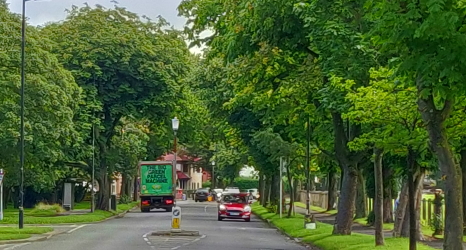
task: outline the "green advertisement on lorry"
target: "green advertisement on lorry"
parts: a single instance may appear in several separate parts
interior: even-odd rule
[[[164,209],[168,212],[172,211],[173,206],[175,206],[174,170],[172,161],[142,161],[139,165],[139,173],[140,179],[139,192],[141,203],[141,212],[148,212],[155,208],[160,209]]]
[[[166,195],[170,195],[173,193],[172,186],[173,188],[172,173],[172,165],[141,165],[141,188],[142,194]]]

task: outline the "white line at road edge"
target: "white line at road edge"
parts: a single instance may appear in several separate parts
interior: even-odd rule
[[[86,224],[82,225],[81,225],[70,230],[66,232],[68,233],[69,234],[70,234],[77,230],[86,226],[88,225]]]
[[[24,243],[15,245],[12,246],[4,249],[5,250],[9,250],[16,249],[16,248],[31,244],[32,243]]]
[[[206,205],[204,209],[205,213],[207,213],[207,207]]]

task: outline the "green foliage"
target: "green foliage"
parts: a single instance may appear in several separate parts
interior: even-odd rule
[[[240,177],[238,178],[236,178],[231,185],[235,187],[237,187],[241,190],[246,189],[258,188],[259,186],[259,181],[256,179]]]
[[[202,184],[202,188],[210,188],[211,186],[211,182],[209,181],[204,182]]]
[[[119,204],[130,204],[132,202],[132,198],[130,196],[126,195],[122,195],[119,200],[119,202],[118,200]]]

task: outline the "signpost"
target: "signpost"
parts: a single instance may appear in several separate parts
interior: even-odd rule
[[[3,180],[4,174],[3,169],[0,169],[0,220],[3,220]]]
[[[181,222],[181,209],[179,206],[175,206],[174,208],[173,206],[172,219],[172,227],[171,231],[174,232],[181,232],[181,226],[180,228]]]

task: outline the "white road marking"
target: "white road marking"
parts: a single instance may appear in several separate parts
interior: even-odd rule
[[[204,211],[206,214],[207,212],[207,206],[205,206]]]
[[[18,248],[24,246],[31,244],[32,243],[24,243],[15,245],[12,246],[4,249],[5,250],[10,250]]]
[[[202,235],[202,236],[195,238],[195,239],[178,246],[172,247],[171,250],[176,250],[184,246],[187,246],[202,239],[206,237],[206,235]],[[151,233],[150,231],[149,233],[147,233],[142,236],[145,242],[153,249],[155,249],[155,246],[152,245],[152,243],[148,237],[149,235],[150,237]],[[168,238],[163,241],[168,242],[171,240],[185,240],[190,238]]]
[[[70,234],[77,230],[86,226],[88,225],[86,224],[82,225],[81,225],[70,230],[66,232],[68,233],[69,234]]]

